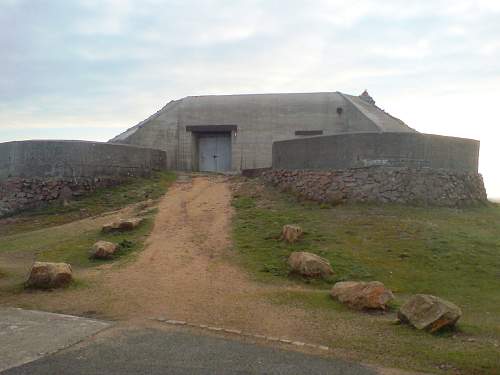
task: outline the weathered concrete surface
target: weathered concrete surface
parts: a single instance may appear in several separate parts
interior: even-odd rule
[[[40,177],[46,178],[51,177],[63,178],[104,177],[118,176],[122,177],[147,175],[154,170],[164,170],[166,165],[166,154],[160,150],[97,142],[75,141],[41,141],[25,141],[0,143],[0,180],[15,177],[27,178]]]
[[[53,353],[76,343],[110,326],[110,323],[77,317],[36,311],[32,311],[15,308],[0,308],[0,371],[1,371],[33,361],[49,353]],[[54,373],[66,373],[62,370]]]
[[[166,155],[164,151],[132,146],[93,142],[75,141],[25,141],[0,143],[0,216],[11,214],[21,210],[37,207],[54,200],[66,201],[77,195],[92,191],[98,188],[112,186],[120,183],[129,177],[148,176],[154,171],[164,170],[166,166]]]
[[[416,133],[357,133],[286,140],[273,143],[273,169],[300,169],[323,170],[342,169],[375,166],[407,167],[443,169],[464,172],[478,173],[479,141],[468,139]]]
[[[142,329],[119,332],[96,340],[89,345],[73,350],[67,350],[8,371],[3,375],[52,375],[57,374],[88,375],[106,374],[111,375],[136,374],[161,375],[165,374],[178,375],[188,375],[269,374],[282,375],[297,374],[366,375],[377,375],[376,371],[360,365],[332,358],[325,358],[275,349],[218,337],[204,336],[187,332]]]
[[[322,131],[324,135],[361,131],[376,132],[416,132],[401,121],[357,97],[336,92],[315,93],[192,96],[168,103],[165,107],[139,124],[114,138],[109,142],[130,144],[161,149],[167,152],[168,169],[181,170],[196,170],[197,150],[197,135],[187,130],[195,126],[211,126],[215,132],[217,126],[236,126],[236,130],[231,130],[232,150],[232,170],[238,170],[270,167],[272,160],[272,143],[275,141],[296,138],[295,131]]]

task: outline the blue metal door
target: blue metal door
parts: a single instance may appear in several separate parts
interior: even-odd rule
[[[198,141],[199,165],[199,171],[220,172],[229,171],[231,168],[231,139],[230,134],[204,134],[199,136]]]

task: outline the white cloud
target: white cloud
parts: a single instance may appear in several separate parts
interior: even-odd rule
[[[123,34],[126,30],[127,24],[130,18],[133,14],[134,7],[132,1],[128,0],[79,0],[86,16],[76,24],[76,32],[86,35],[118,35]]]
[[[384,45],[374,46],[369,48],[369,52],[375,55],[386,58],[407,59],[421,59],[430,55],[431,51],[431,47],[429,41],[425,39],[421,39],[413,43],[405,45]]]
[[[497,144],[500,134],[495,123],[500,71],[500,26],[499,22],[500,0],[411,0],[407,1],[339,0],[290,0],[285,3],[280,0],[88,0],[47,2],[45,6],[26,0],[0,0],[0,71],[0,132],[4,130],[11,134],[18,129],[60,128],[61,139],[81,129],[82,136],[96,136],[99,132],[86,132],[88,128],[118,131],[128,128],[157,110],[170,100],[189,95],[228,93],[309,91],[341,91],[357,94],[367,87],[381,106],[421,131],[482,139],[481,165],[489,190],[500,197],[500,180],[494,160],[500,160]]]

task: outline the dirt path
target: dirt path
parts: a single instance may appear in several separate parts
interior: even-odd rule
[[[93,316],[136,324],[154,317],[161,317],[201,324],[215,325],[269,335],[286,336],[296,339],[304,338],[303,320],[311,319],[311,313],[297,308],[278,306],[269,302],[268,294],[283,289],[252,281],[234,260],[237,255],[231,250],[231,224],[232,214],[230,184],[226,176],[181,176],[160,202],[153,230],[146,243],[145,249],[135,259],[124,264],[109,264],[77,272],[77,278],[84,281],[85,287],[50,291],[37,291],[12,294],[3,298],[2,304],[77,315]],[[83,222],[64,225],[60,230],[69,230],[71,225],[83,225]],[[31,262],[23,262],[23,267],[28,267]],[[107,217],[99,220],[111,220]]]
[[[107,311],[114,317],[120,319],[139,319],[155,316],[204,324],[216,324],[237,328],[279,333],[292,331],[303,312],[297,309],[290,319],[283,318],[283,310],[262,300],[261,294],[271,291],[270,287],[251,281],[245,273],[232,262],[230,230],[232,213],[230,189],[225,177],[215,176],[211,177],[197,177],[176,183],[161,202],[153,231],[144,250],[135,262],[107,274],[102,282],[113,294],[113,300]]]

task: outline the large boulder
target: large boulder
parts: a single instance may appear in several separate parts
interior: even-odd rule
[[[454,326],[461,316],[462,312],[460,308],[453,303],[432,295],[418,294],[413,296],[402,306],[398,312],[398,318],[401,322],[409,324],[420,330],[427,330],[434,333],[444,327],[449,327]]]
[[[303,235],[303,231],[301,227],[293,224],[283,225],[281,236],[281,240],[283,240],[289,243],[294,243],[298,241],[302,236]]]
[[[385,310],[387,307],[387,303],[394,298],[392,291],[386,288],[383,283],[377,281],[367,282],[346,281],[336,283],[331,290],[331,297],[348,306],[359,310],[368,309],[372,309]]]
[[[308,277],[319,277],[326,278],[331,275],[333,275],[333,271],[329,261],[317,255],[311,253],[305,252],[293,252],[288,259],[288,263],[292,272]]]
[[[132,230],[136,228],[142,223],[144,219],[142,218],[130,218],[128,219],[121,219],[117,221],[110,223],[107,224],[102,227],[102,231],[105,232],[124,231],[128,231]]]
[[[26,284],[28,287],[44,289],[53,288],[57,288],[67,286],[72,280],[72,270],[70,265],[66,263],[35,262],[32,267]]]
[[[111,242],[103,241],[97,241],[93,246],[89,254],[91,258],[100,259],[108,259],[112,258],[115,253],[118,249],[117,245]]]

